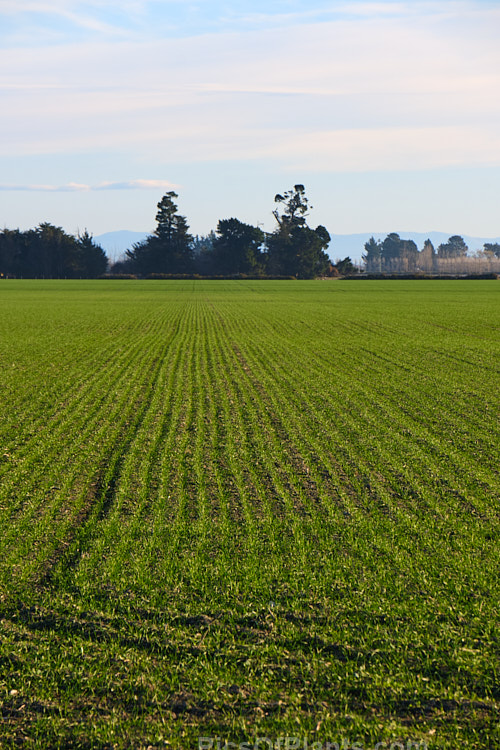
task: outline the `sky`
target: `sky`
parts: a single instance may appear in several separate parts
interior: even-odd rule
[[[73,234],[86,228],[95,235],[116,230],[153,231],[157,203],[169,189],[178,193],[179,212],[186,217],[194,235],[215,230],[218,220],[232,217],[273,230],[274,196],[302,182],[312,206],[309,225],[323,224],[333,233],[436,230],[487,237],[500,236],[500,3],[475,0],[417,0],[397,2],[311,0],[0,0],[0,227],[27,229],[47,220]]]

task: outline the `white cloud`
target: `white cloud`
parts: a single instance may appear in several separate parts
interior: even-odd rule
[[[107,190],[123,190],[172,189],[178,187],[174,184],[164,180],[156,180],[136,179],[122,182],[103,182],[96,185],[92,185],[77,183],[69,183],[62,185],[34,184],[0,184],[0,191],[49,192],[85,192]]]
[[[391,2],[349,2],[351,3],[340,4],[336,8],[338,12],[348,15],[369,16],[371,17],[386,14],[391,15],[411,12],[415,10],[415,3]]]
[[[31,17],[30,22],[34,25],[34,15],[67,21],[74,26],[101,33],[113,34],[117,33],[117,27],[100,19],[89,13],[89,3],[73,2],[69,0],[54,0],[50,3],[40,2],[27,2],[23,0],[14,2],[7,0],[3,2],[0,0],[0,12],[10,16],[27,15]],[[91,3],[94,7],[114,5],[112,3]]]
[[[3,91],[3,113],[0,125],[0,153],[7,155],[118,151],[167,162],[265,158],[316,169],[346,170],[421,167],[455,164],[499,164],[500,145],[496,137],[500,123],[500,53],[494,29],[499,27],[500,9],[469,3],[423,3],[424,13],[418,11],[419,4],[397,3],[346,4],[344,8],[359,11],[359,17],[256,32],[207,35],[189,39],[168,39],[143,43],[82,44],[0,52],[0,87]],[[57,7],[78,5],[59,2]]]
[[[138,0],[134,2],[127,2],[127,0],[85,0],[85,3],[80,0],[51,0],[48,3],[43,0],[0,0],[0,13],[12,15],[31,13],[35,13],[43,15],[64,15],[75,12],[79,9],[85,9],[86,12],[103,10],[115,8],[123,9],[130,13],[139,11],[149,4],[147,0]]]
[[[172,189],[178,187],[178,186],[171,182],[163,180],[148,179],[137,179],[123,182],[105,182],[89,189],[98,190],[124,190],[137,189],[141,190],[158,189]]]
[[[281,148],[283,156],[287,158],[290,171],[309,169],[313,171],[353,172],[414,170],[462,165],[464,162],[484,166],[500,166],[500,133],[495,129],[486,130],[476,127],[447,126],[440,127],[365,129],[330,131],[290,138]],[[296,154],[295,159],[288,156],[292,152]]]

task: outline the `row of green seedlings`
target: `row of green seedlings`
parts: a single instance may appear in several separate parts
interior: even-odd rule
[[[75,391],[74,398],[60,414],[55,424],[50,424],[31,441],[29,452],[10,477],[3,490],[10,525],[2,539],[3,557],[6,567],[17,564],[19,582],[35,580],[51,558],[61,547],[74,526],[103,502],[103,494],[122,444],[133,430],[137,418],[138,398],[142,398],[141,388],[156,377],[146,345],[148,338],[136,335],[124,346],[122,341],[115,342],[116,358],[108,358],[105,366],[96,372],[88,371],[85,385]],[[165,332],[165,320],[156,321],[157,330]]]
[[[185,305],[178,305],[178,317],[174,335],[169,339],[165,337],[165,330],[160,326],[148,342],[143,342],[143,351],[147,353],[147,360],[155,363],[155,376],[146,387],[143,397],[145,405],[126,444],[122,445],[113,482],[113,502],[109,504],[106,514],[95,515],[85,527],[85,554],[74,572],[70,571],[80,589],[91,593],[96,590],[95,581],[121,588],[139,586],[142,575],[154,572],[154,560],[161,548],[157,543],[156,523],[171,518],[172,509],[166,506],[170,494],[165,492],[163,471],[173,463],[184,404],[184,383],[180,376],[189,346],[191,332],[190,317]],[[132,372],[131,376],[137,387],[141,387],[141,380],[137,378],[137,372]],[[148,564],[143,564],[143,556],[149,557]]]

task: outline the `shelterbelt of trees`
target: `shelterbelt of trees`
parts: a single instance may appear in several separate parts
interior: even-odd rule
[[[273,212],[277,225],[273,233],[265,233],[258,227],[247,224],[235,218],[219,220],[216,231],[203,238],[190,236],[186,219],[177,212],[176,192],[168,192],[158,204],[157,227],[154,233],[128,251],[124,260],[112,267],[112,273],[131,273],[143,276],[153,274],[190,274],[230,276],[239,274],[254,276],[291,276],[305,279],[324,274],[330,268],[330,260],[326,251],[331,238],[325,227],[319,226],[313,229],[308,226],[306,218],[310,205],[303,185],[297,184],[290,190],[275,196],[276,207]]]
[[[264,233],[260,228],[246,224],[235,218],[219,220],[216,231],[204,237],[192,237],[186,218],[179,214],[175,199],[179,196],[173,191],[166,193],[157,205],[156,230],[142,242],[133,245],[122,260],[109,267],[106,255],[87,232],[77,238],[50,224],[42,224],[35,229],[24,232],[6,229],[0,233],[0,272],[3,276],[59,278],[100,277],[108,271],[112,274],[131,274],[144,277],[162,275],[192,274],[226,276],[243,275],[263,277],[270,276],[283,276],[307,279],[329,272],[331,264],[326,250],[331,238],[325,227],[310,228],[306,220],[309,204],[303,185],[297,184],[293,189],[275,196],[276,207],[273,212],[277,226],[273,233]]]
[[[104,251],[93,239],[87,231],[77,237],[68,234],[61,228],[48,223],[42,223],[37,228],[26,231],[4,229],[0,234],[0,277],[37,278],[97,278],[107,272],[108,260]]]
[[[485,243],[482,250],[470,255],[468,247],[463,238],[457,235],[451,236],[446,243],[441,243],[436,250],[429,238],[420,252],[414,241],[402,239],[397,233],[391,233],[381,242],[377,242],[372,236],[365,246],[365,253],[363,257],[366,272],[370,274],[406,274],[423,273],[432,275],[447,274],[475,274],[500,272],[500,243]]]
[[[174,191],[167,192],[157,205],[156,230],[143,241],[133,245],[122,259],[110,266],[104,251],[87,231],[76,237],[49,223],[42,223],[37,228],[26,231],[4,229],[0,234],[0,277],[45,278],[97,278],[106,274],[151,277],[174,275],[281,277],[307,279],[323,276],[351,275],[359,272],[349,257],[332,264],[326,251],[331,239],[325,226],[309,227],[306,218],[310,207],[303,184],[297,184],[291,189],[274,197],[276,229],[269,233],[234,218],[219,220],[216,230],[203,237],[190,235],[187,219],[179,213],[175,201],[178,197]],[[420,252],[412,240],[404,240],[392,232],[381,242],[372,238],[365,244],[364,265],[367,274],[457,274],[500,273],[500,244],[485,244],[483,249],[470,256],[464,238],[455,235],[436,249],[428,239]]]

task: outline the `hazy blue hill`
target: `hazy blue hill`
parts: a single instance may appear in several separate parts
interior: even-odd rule
[[[148,233],[135,231],[123,230],[108,232],[94,237],[95,241],[104,249],[109,258],[113,261],[117,260],[120,256],[124,254],[127,249],[131,249],[134,243],[140,242],[148,236]]]

